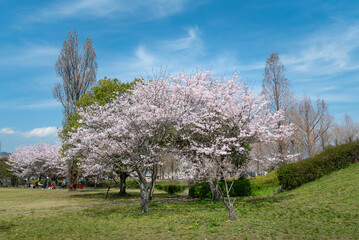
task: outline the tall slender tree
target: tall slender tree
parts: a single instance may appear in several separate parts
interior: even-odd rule
[[[286,69],[280,60],[278,52],[274,52],[269,55],[266,61],[266,66],[264,72],[264,77],[262,83],[262,94],[264,94],[268,103],[268,107],[273,114],[281,110],[286,117],[288,111],[291,107],[293,103],[293,94],[290,87],[291,87],[290,81],[288,79],[285,75]],[[273,143],[269,143],[263,148],[272,156],[266,156],[275,159],[274,163],[280,164],[288,161],[294,157],[287,152],[290,146],[290,139],[279,139]],[[278,122],[278,127],[285,123],[288,123],[288,119],[287,117],[282,121]]]
[[[69,127],[74,120],[74,108],[81,98],[86,92],[96,81],[97,66],[96,55],[91,39],[87,37],[85,44],[81,48],[78,42],[78,33],[75,31],[70,31],[64,43],[58,59],[55,65],[56,74],[61,78],[61,82],[57,83],[56,84],[53,90],[53,96],[62,104],[64,116],[63,126],[63,130],[60,134],[60,138],[66,138]],[[78,179],[79,171],[76,158],[74,158],[67,161],[67,177],[69,190],[74,190]],[[70,146],[63,146],[64,149]]]
[[[61,79],[61,83],[56,83],[53,92],[53,96],[63,105],[64,119],[64,124],[67,124],[76,104],[86,92],[96,81],[97,66],[96,55],[91,39],[87,37],[85,44],[80,48],[78,41],[78,33],[75,31],[70,31],[64,43],[58,59],[55,65],[55,70],[57,74]]]

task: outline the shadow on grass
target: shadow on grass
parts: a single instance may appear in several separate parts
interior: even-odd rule
[[[239,197],[238,202],[251,204],[255,205],[260,204],[264,204],[279,203],[288,200],[293,199],[293,194],[277,194],[279,195],[263,196],[258,196],[250,198],[240,198]]]
[[[208,199],[204,200],[196,200],[185,202],[150,202],[149,207],[150,214],[145,214],[141,213],[141,208],[139,202],[136,204],[113,206],[102,208],[94,208],[84,209],[83,212],[86,215],[92,218],[101,219],[112,219],[110,218],[126,219],[124,218],[136,219],[148,216],[154,216],[155,218],[159,216],[171,216],[175,214],[186,215],[190,212],[194,213],[197,215],[202,213],[215,212],[220,212],[226,214],[226,210],[225,206],[222,201],[214,202]],[[292,198],[292,196],[284,195],[279,195],[277,196],[262,197],[250,198],[241,198],[241,203],[252,205],[259,208],[271,205],[271,203],[284,201]]]
[[[16,226],[17,225],[11,224],[13,223],[9,223],[2,221],[0,223],[0,233],[9,232],[12,228]]]
[[[111,201],[112,200],[134,200],[132,201],[140,200],[141,194],[140,196],[140,192],[136,192],[130,191],[132,192],[125,194],[127,195],[121,195],[119,194],[119,190],[115,189],[111,191],[110,191],[107,197],[107,200]],[[94,190],[90,190],[92,189],[86,191],[84,190],[79,191],[79,194],[76,194],[70,195],[70,198],[81,199],[86,199],[103,200],[106,191],[101,191],[101,192]],[[167,198],[175,198],[179,195],[171,195],[167,193],[157,193],[155,192],[153,196],[154,200],[158,199]]]
[[[149,214],[142,214],[141,211],[140,204],[132,204],[130,205],[125,205],[115,206],[100,208],[91,208],[85,209],[84,208],[83,213],[88,216],[97,219],[108,219],[112,217],[112,215],[116,215],[116,218],[138,218]]]
[[[103,199],[105,194],[105,192],[96,192],[98,193],[93,193],[75,194],[70,196],[71,198],[86,199]],[[110,192],[108,196],[107,197],[108,200],[113,199],[136,199],[140,197],[140,194],[138,193],[134,193],[128,194],[124,196],[121,196],[117,193],[119,192]]]

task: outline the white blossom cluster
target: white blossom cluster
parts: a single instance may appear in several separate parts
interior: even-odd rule
[[[57,145],[52,145],[45,143],[38,143],[38,144],[27,146],[22,146],[16,149],[16,152],[11,154],[9,158],[9,164],[12,168],[16,175],[22,178],[29,178],[34,177],[38,178],[57,175],[63,175],[65,167],[59,151],[61,146]]]
[[[238,81],[238,75],[228,80],[214,78],[207,72],[190,76],[182,73],[175,77],[138,83],[130,93],[124,94],[105,106],[95,105],[79,110],[82,126],[76,130],[66,142],[74,147],[67,149],[66,157],[82,156],[81,167],[86,175],[95,175],[113,171],[118,165],[127,166],[134,170],[137,176],[143,175],[155,164],[162,164],[158,161],[160,152],[166,149],[179,153],[178,156],[183,160],[191,161],[191,165],[200,175],[207,176],[214,170],[216,176],[233,170],[237,168],[230,157],[234,153],[241,154],[246,151],[245,144],[261,141],[262,142],[285,138],[291,135],[291,126],[285,125],[278,126],[278,122],[284,120],[281,112],[271,114],[267,107],[267,103],[262,95],[257,96],[244,85]],[[173,142],[179,139],[183,141],[182,145]]]

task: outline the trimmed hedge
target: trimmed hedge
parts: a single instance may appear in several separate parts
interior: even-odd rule
[[[251,194],[251,185],[249,180],[247,179],[242,178],[234,181],[232,188],[230,192],[230,196],[232,197],[245,196],[250,196]],[[225,185],[224,181],[222,181],[219,183],[221,187],[223,192],[224,192],[226,196],[226,192]],[[232,183],[232,181],[227,181],[228,189]]]
[[[126,181],[126,188],[129,189],[140,189],[140,185],[136,180],[128,178]]]
[[[232,197],[245,196],[250,196],[251,194],[251,185],[249,180],[247,179],[236,179],[238,180],[234,180],[233,186],[230,192],[230,196]],[[189,196],[193,198],[201,198],[199,199],[211,198],[212,194],[208,183],[207,182],[203,182],[203,183],[191,186],[189,190]],[[223,193],[225,193],[225,184],[222,180],[219,184],[221,188]],[[228,186],[229,188],[232,183],[232,181],[227,181]]]
[[[277,189],[279,186],[279,180],[276,173],[276,169],[275,171],[273,171],[264,176],[258,176],[249,178],[249,179],[251,186],[251,195],[254,196],[259,194],[257,193],[269,192],[273,189]]]
[[[314,180],[332,172],[346,167],[351,164],[359,161],[359,140],[358,142],[346,144],[340,146],[334,147],[330,147],[322,153],[310,158],[297,162],[285,165],[281,167],[277,170],[277,175],[281,185],[282,189],[287,190],[293,189],[298,187],[308,182],[314,181]]]
[[[181,193],[185,190],[186,186],[185,185],[177,184],[156,184],[155,187],[156,189],[165,191],[170,194]]]
[[[207,182],[205,182],[198,184],[194,185],[189,188],[189,196],[193,198],[198,198],[202,199],[211,198],[212,196],[210,188]]]

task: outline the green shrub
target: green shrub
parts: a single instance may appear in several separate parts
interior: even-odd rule
[[[245,196],[250,196],[251,194],[251,185],[249,180],[244,178],[239,178],[241,179],[234,180],[232,188],[230,192],[230,196],[232,197]],[[222,182],[221,180],[220,185],[222,189],[222,191],[226,196],[226,193],[225,184],[223,180]],[[231,187],[232,181],[227,181],[227,185],[229,189]]]
[[[193,198],[198,198],[202,199],[211,198],[212,196],[210,188],[207,182],[205,182],[198,184],[194,185],[189,188],[189,196]]]
[[[107,188],[109,186],[114,186],[114,184],[115,184],[113,180],[101,180],[96,183],[92,180],[88,180],[88,181],[79,182],[79,184],[81,184],[85,187],[90,187],[103,188]]]
[[[161,183],[163,184],[156,184],[155,187],[156,189],[165,191],[170,194],[179,193],[183,192],[184,191],[186,186],[181,184],[167,184]]]
[[[94,182],[96,181],[90,180],[84,182],[84,187],[95,187],[96,186],[97,188],[97,184]]]
[[[126,188],[131,189],[140,189],[140,184],[134,179],[127,179],[126,182]]]
[[[279,186],[279,180],[277,176],[276,171],[273,171],[264,176],[260,176],[249,178],[249,179],[251,186],[251,194],[252,196],[263,195],[268,195],[274,193]]]
[[[332,172],[348,166],[353,163],[358,162],[359,158],[359,142],[356,142],[335,147],[330,147],[322,153],[310,158],[295,163],[287,164],[281,167],[277,171],[277,175],[281,185],[282,189],[287,190],[293,189],[300,186],[305,183],[310,182],[314,180]]]
[[[35,184],[39,181],[37,180],[31,180],[26,183],[29,184],[29,183],[32,184],[37,185]],[[46,179],[41,179],[40,183],[43,184],[44,184],[45,180]]]
[[[265,186],[270,186],[275,187],[279,186],[279,180],[276,173],[276,169],[275,171],[273,171],[264,176],[260,176],[249,178],[250,182],[254,185]]]
[[[251,194],[251,185],[249,180],[241,178],[241,179],[234,180],[234,181],[230,194],[231,197],[246,196],[250,196]],[[211,191],[208,183],[207,182],[203,182],[203,183],[191,186],[189,190],[189,196],[193,198],[198,198],[203,199],[212,197]],[[220,181],[221,182],[219,184],[223,192],[225,196],[226,194],[225,184],[224,181]],[[227,181],[228,188],[230,188],[232,181]]]

